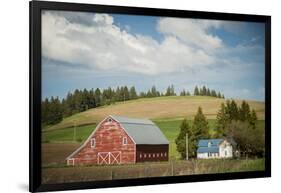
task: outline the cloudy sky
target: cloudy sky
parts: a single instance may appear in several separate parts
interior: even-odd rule
[[[84,13],[80,12],[44,11],[42,17],[42,97],[58,96],[63,97],[69,92],[75,89],[116,87],[121,85],[136,86],[137,91],[145,91],[155,85],[159,91],[164,91],[167,86],[173,84],[178,92],[183,89],[193,90],[195,85],[205,85],[210,88],[221,91],[228,98],[240,98],[264,101],[264,67],[265,63],[264,56],[265,51],[264,38],[264,24],[249,22],[236,22],[216,20],[188,19],[160,17],[107,14]]]

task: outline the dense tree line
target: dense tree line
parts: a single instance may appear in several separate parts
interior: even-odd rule
[[[262,157],[264,154],[264,127],[257,127],[257,116],[255,110],[250,108],[249,104],[244,100],[239,107],[234,100],[227,100],[225,105],[223,102],[217,115],[217,130],[216,137],[222,137],[234,140],[237,144],[237,149],[245,156],[257,156]]]
[[[256,127],[257,121],[257,117],[256,113],[254,109],[251,110],[249,105],[244,99],[239,107],[236,102],[233,100],[227,100],[226,103],[222,103],[219,110],[217,114],[216,123],[217,121],[217,137],[221,137],[226,136],[226,129],[229,124],[233,121],[236,121],[247,122],[251,128],[255,129]]]
[[[180,96],[190,96],[191,95],[189,91],[184,89],[180,92]]]
[[[181,124],[180,128],[180,132],[175,141],[177,147],[177,151],[181,154],[181,159],[186,159],[186,144],[187,138],[185,137],[188,137],[188,157],[195,157],[196,155],[197,146],[199,139],[209,138],[209,127],[207,119],[203,113],[202,109],[200,106],[193,120],[192,125],[192,126],[189,125],[187,119],[184,119]]]
[[[210,96],[220,98],[225,98],[223,94],[219,92],[212,89],[212,90],[208,88],[205,86],[204,86],[201,88],[200,88],[197,86],[195,86],[193,94],[195,96]]]
[[[85,111],[91,108],[96,108],[101,106],[113,104],[116,102],[131,100],[139,98],[148,98],[164,96],[176,96],[175,89],[173,85],[167,86],[166,93],[161,93],[154,85],[146,92],[141,92],[138,94],[134,86],[130,87],[124,86],[119,86],[115,89],[109,87],[105,89],[101,89],[97,88],[88,90],[88,89],[79,90],[79,89],[74,90],[74,92],[69,92],[66,97],[61,100],[53,97],[44,99],[42,102],[42,124],[46,125],[59,123],[65,117],[67,117],[77,113]]]
[[[61,122],[63,118],[63,111],[61,103],[59,99],[57,98],[51,97],[50,99],[46,98],[45,101],[42,102],[42,123],[45,124],[55,124]]]

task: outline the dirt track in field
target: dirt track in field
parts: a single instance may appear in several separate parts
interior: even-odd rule
[[[68,156],[80,146],[80,144],[76,143],[45,143],[43,144],[42,145],[42,161],[43,165],[60,164],[65,164],[66,162],[65,160],[67,156]]]

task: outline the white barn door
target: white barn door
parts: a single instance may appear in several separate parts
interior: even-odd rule
[[[120,151],[116,151],[114,152],[99,152],[98,154],[98,158],[97,156],[98,160],[98,164],[120,164],[121,162],[121,153]]]

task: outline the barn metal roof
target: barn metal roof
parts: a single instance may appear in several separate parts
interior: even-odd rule
[[[111,116],[114,120],[118,121],[128,134],[133,140],[136,144],[169,144],[169,142],[158,127],[151,121],[147,119],[138,119],[125,117],[117,116]]]

